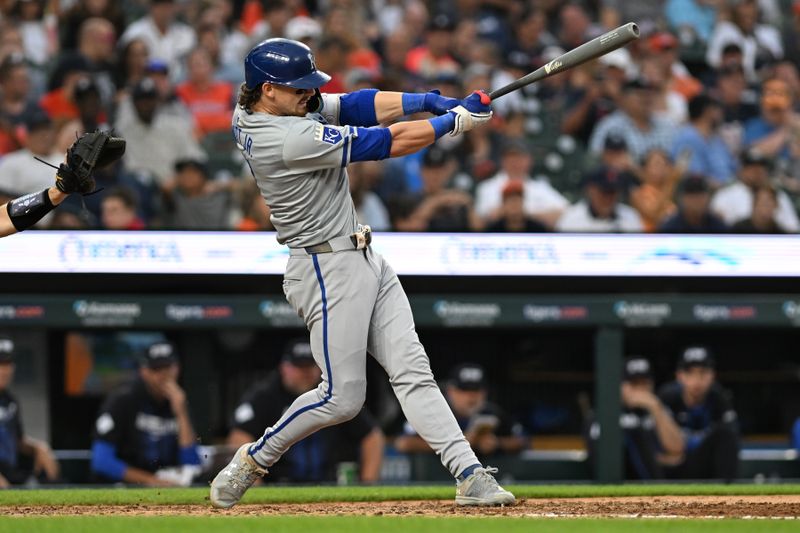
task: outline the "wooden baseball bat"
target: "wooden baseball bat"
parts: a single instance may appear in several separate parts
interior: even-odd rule
[[[522,77],[507,85],[489,93],[489,97],[493,100],[513,91],[589,61],[617,49],[638,38],[640,34],[638,26],[634,22],[629,22],[571,50],[554,59],[542,67]]]

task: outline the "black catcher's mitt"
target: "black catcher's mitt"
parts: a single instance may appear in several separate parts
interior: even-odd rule
[[[95,169],[103,168],[121,158],[125,151],[126,142],[123,138],[114,136],[110,132],[98,131],[85,133],[76,140],[67,151],[66,161],[58,167],[56,182],[57,188],[67,194],[75,193],[88,194],[95,190],[95,181],[92,174]]]

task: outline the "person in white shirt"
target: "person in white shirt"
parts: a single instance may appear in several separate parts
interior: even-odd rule
[[[586,174],[585,183],[585,198],[568,208],[566,210],[556,224],[556,230],[562,232],[603,232],[607,233],[630,232],[643,232],[643,226],[640,216],[634,208],[619,202],[620,192],[626,180],[632,179],[628,174],[606,166],[602,166]]]
[[[497,221],[501,214],[503,198],[502,193],[504,187],[509,180],[521,180],[524,184],[524,206],[525,214],[541,221],[549,227],[553,226],[569,203],[558,191],[551,186],[545,177],[532,178],[530,174],[533,164],[533,158],[530,152],[530,148],[523,140],[508,140],[502,149],[501,164],[501,170],[494,176],[479,184],[476,189],[475,198],[475,208],[477,215],[487,222]]]
[[[769,186],[771,160],[759,151],[751,148],[742,154],[742,162],[738,181],[719,190],[711,200],[711,210],[731,226],[736,223],[750,218],[752,214],[753,200],[753,191]],[[794,233],[800,231],[800,220],[791,200],[784,190],[776,190],[777,208],[774,215],[776,224],[785,232]]]
[[[148,15],[136,21],[129,26],[121,37],[120,42],[123,46],[134,39],[142,39],[147,45],[151,58],[160,59],[167,62],[170,67],[170,73],[178,80],[181,75],[181,60],[195,47],[197,39],[194,29],[185,24],[175,21],[176,8],[174,0],[151,0]]]
[[[34,159],[38,157],[52,165],[58,166],[64,160],[64,152],[59,152],[56,146],[56,128],[51,119],[41,111],[37,111],[26,118],[27,137],[24,143],[24,148],[12,152],[0,159],[0,195],[8,199],[37,190],[49,187],[53,184],[53,168]]]

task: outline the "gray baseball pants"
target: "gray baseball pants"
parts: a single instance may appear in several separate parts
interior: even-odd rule
[[[468,467],[479,463],[434,379],[428,358],[415,330],[410,304],[396,274],[382,256],[368,248],[310,255],[303,250],[292,250],[284,278],[283,287],[287,299],[309,328],[313,355],[322,372],[322,381],[317,388],[298,397],[283,415],[248,451],[261,466],[271,467],[295,442],[324,427],[344,422],[356,416],[363,406],[366,392],[366,354],[372,355],[385,369],[404,413],[411,425],[439,456],[444,466],[456,477]]]

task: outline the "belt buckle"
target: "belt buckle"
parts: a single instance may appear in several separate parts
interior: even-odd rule
[[[357,250],[365,249],[371,242],[371,229],[369,225],[363,225],[358,228],[360,229],[351,235],[351,241]]]

